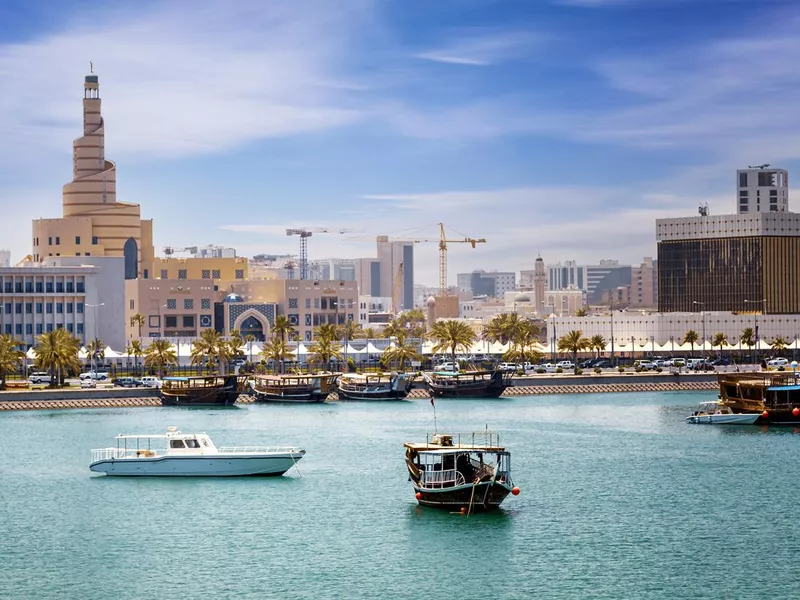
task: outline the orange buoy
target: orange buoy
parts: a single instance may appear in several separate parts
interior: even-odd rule
[[[793,416],[798,417],[796,416],[800,416],[800,408],[796,407],[792,409],[792,412]]]
[[[423,496],[420,491],[415,494],[415,496],[417,500],[421,500]]]
[[[465,507],[462,507],[460,510],[461,514],[466,514],[467,510]]]
[[[520,488],[515,486],[515,487],[512,488],[511,493],[516,496],[520,494]]]
[[[769,414],[770,413],[766,410],[764,410],[761,414],[762,417],[767,418],[768,418]]]

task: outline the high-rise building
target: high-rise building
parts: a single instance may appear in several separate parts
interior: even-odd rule
[[[738,214],[757,212],[788,212],[788,171],[779,169],[768,169],[769,164],[737,170],[738,202]]]
[[[548,291],[554,291],[570,289],[578,289],[586,292],[586,300],[589,305],[598,305],[603,303],[603,291],[612,290],[618,287],[630,285],[631,281],[631,265],[620,265],[618,260],[603,259],[596,265],[579,265],[574,260],[547,266],[547,279]]]
[[[629,306],[635,308],[655,308],[658,304],[658,291],[657,262],[650,257],[645,257],[640,266],[632,268],[632,272],[630,290],[628,296],[629,302]]]
[[[781,187],[789,180],[786,171],[763,168],[745,170],[748,186],[752,177],[761,173],[769,176],[764,179],[756,178],[756,185],[748,190],[747,210],[742,210],[741,195],[737,199],[739,213],[724,215],[709,215],[706,207],[701,207],[698,216],[678,218],[657,219],[656,234],[658,245],[658,306],[660,312],[725,311],[800,314],[800,214],[788,211],[788,198]],[[769,201],[769,210],[765,206],[765,198],[772,198],[772,187],[778,192],[776,204]],[[749,193],[753,191],[769,191],[769,195],[752,198]],[[761,186],[768,181],[781,184],[777,186]],[[740,192],[744,190],[743,179],[738,182]]]
[[[83,135],[73,142],[73,179],[63,187],[62,218],[33,220],[33,258],[35,263],[49,257],[84,256],[125,257],[125,279],[149,278],[154,255],[152,232],[152,220],[141,220],[140,205],[116,201],[116,164],[105,159],[105,126],[101,113],[98,76],[93,73],[85,77],[83,107]]]
[[[535,307],[534,311],[540,314],[545,303],[546,275],[544,262],[541,256],[538,256],[535,262],[533,281],[534,298],[533,298]]]
[[[376,240],[377,244],[377,260],[379,264],[379,273],[380,289],[378,294],[370,293],[370,295],[377,296],[396,297],[399,309],[406,310],[414,308],[413,298],[414,282],[414,246],[413,242],[389,241],[388,236],[378,236]],[[362,294],[366,295],[367,291],[362,289]],[[394,289],[399,285],[399,290]]]
[[[505,272],[476,270],[470,273],[462,273],[457,275],[457,284],[460,291],[465,291],[472,292],[473,296],[483,296],[499,298],[503,298],[506,292],[513,291],[516,286],[516,274],[513,272]]]

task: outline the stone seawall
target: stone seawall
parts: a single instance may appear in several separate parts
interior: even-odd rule
[[[567,378],[563,377],[533,382],[519,383],[503,392],[504,397],[534,395],[620,393],[682,391],[718,391],[717,381],[698,377],[672,378],[667,381],[643,381],[636,382],[626,381],[624,377],[607,377]],[[113,389],[109,390],[68,390],[9,392],[0,392],[0,410],[24,410],[78,408],[117,408],[161,405],[157,390],[128,389],[124,390]],[[430,394],[424,389],[413,389],[409,395],[408,399],[428,399]],[[252,397],[243,395],[236,401],[240,404],[253,403]],[[336,393],[329,395],[329,400],[338,400]]]

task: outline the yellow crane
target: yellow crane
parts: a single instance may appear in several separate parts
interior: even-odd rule
[[[439,261],[440,293],[441,297],[447,295],[447,243],[469,243],[473,249],[479,243],[486,243],[486,239],[482,238],[479,239],[466,237],[462,239],[447,239],[443,223],[439,223],[440,232],[439,249]]]

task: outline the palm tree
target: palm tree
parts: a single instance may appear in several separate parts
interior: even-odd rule
[[[239,330],[235,329],[231,331],[228,341],[229,356],[228,360],[236,358],[243,358],[245,355],[241,348],[245,345],[244,339],[243,339]]]
[[[253,359],[253,345],[256,340],[255,336],[251,334],[247,334],[244,339],[248,347],[249,353],[249,361],[252,365]]]
[[[80,364],[78,358],[78,353],[80,349],[80,341],[71,335],[61,326],[52,331],[42,334],[36,338],[38,343],[34,348],[36,364],[39,369],[50,372],[51,378],[51,386],[62,385],[65,374],[69,371],[80,371]]]
[[[426,327],[426,316],[424,311],[419,308],[418,308],[405,311],[399,315],[398,314],[397,320],[407,331],[410,337],[416,338],[420,338],[425,335]]]
[[[370,327],[362,330],[362,338],[367,340],[371,339],[375,339],[379,337],[379,335],[375,328]]]
[[[715,334],[711,342],[712,348],[716,346],[720,347],[720,358],[722,354],[722,350],[723,346],[727,346],[728,342],[727,337],[725,333],[720,332]]]
[[[143,355],[144,351],[140,340],[132,340],[129,344],[128,350],[128,354],[134,357],[135,369],[138,370],[139,364],[139,358]]]
[[[540,331],[538,327],[531,321],[527,319],[522,319],[513,331],[512,346],[503,356],[503,360],[510,362],[523,362],[537,363],[543,358],[543,354],[533,347],[538,343],[538,338]]]
[[[286,341],[290,339],[297,329],[285,315],[278,315],[275,319],[272,329],[273,335],[277,335],[281,340]]]
[[[0,389],[5,389],[6,385],[6,375],[19,369],[20,363],[25,355],[25,353],[19,349],[20,341],[9,334],[0,335]]]
[[[752,349],[755,344],[755,336],[753,328],[748,327],[743,330],[740,335],[740,343],[745,345],[752,350]],[[755,362],[754,355],[753,357],[753,362]]]
[[[308,359],[311,364],[321,364],[328,367],[332,359],[341,360],[340,346],[337,340],[325,335],[315,335],[315,339],[309,347],[310,358]]]
[[[454,320],[438,320],[432,327],[428,337],[435,341],[433,352],[438,353],[444,350],[449,350],[451,355],[453,365],[457,364],[456,357],[457,349],[462,348],[465,352],[470,348],[476,339],[476,335],[472,328],[465,323]]]
[[[398,336],[389,349],[386,349],[380,359],[386,364],[394,362],[398,363],[398,371],[404,371],[406,362],[415,361],[420,361],[422,357],[415,344],[409,343],[406,335]]]
[[[91,358],[92,361],[101,361],[104,359],[105,349],[105,345],[103,341],[98,338],[89,341],[86,347],[87,351],[87,355]]]
[[[584,337],[582,331],[578,330],[573,330],[562,336],[558,341],[558,350],[561,352],[569,352],[572,356],[572,360],[575,374],[577,374],[578,367],[577,364],[577,353],[586,350],[589,346],[590,340]]]
[[[274,361],[274,364],[281,364],[281,372],[283,372],[284,361],[293,356],[293,352],[288,345],[287,342],[278,337],[275,337],[264,347],[263,352],[265,359]]]
[[[787,340],[781,336],[776,336],[771,344],[772,350],[779,355],[783,353],[789,344]]]
[[[342,339],[349,340],[357,339],[361,336],[362,332],[360,324],[352,320],[350,320],[341,325],[338,326]]]
[[[593,336],[590,340],[590,348],[597,352],[597,357],[599,358],[601,352],[604,352],[606,347],[606,341],[604,336],[598,334]]]
[[[322,324],[314,329],[313,334],[313,339],[323,339],[327,341],[339,341],[341,338],[341,332],[338,326],[331,324]]]
[[[684,338],[682,344],[690,343],[691,353],[693,356],[694,350],[694,345],[698,340],[700,336],[695,330],[690,330],[685,333]]]
[[[587,315],[587,309],[584,307],[582,307],[577,310],[576,309],[575,316],[578,317],[586,317]]]
[[[131,318],[131,326],[138,326],[138,336],[141,341],[141,332],[142,327],[145,323],[145,316],[139,313],[135,313]]]
[[[386,325],[382,331],[383,338],[396,338],[405,337],[408,333],[408,331],[402,323],[398,319],[394,319]]]
[[[191,364],[196,365],[200,365],[207,364],[211,370],[212,365],[218,366],[221,372],[223,367],[230,360],[231,352],[231,346],[229,342],[223,339],[220,333],[213,329],[204,329],[201,333],[200,337],[194,341],[191,352]]]
[[[145,359],[144,363],[147,368],[156,368],[159,378],[163,377],[164,367],[168,365],[177,365],[177,352],[172,343],[165,339],[154,339],[144,352]]]

